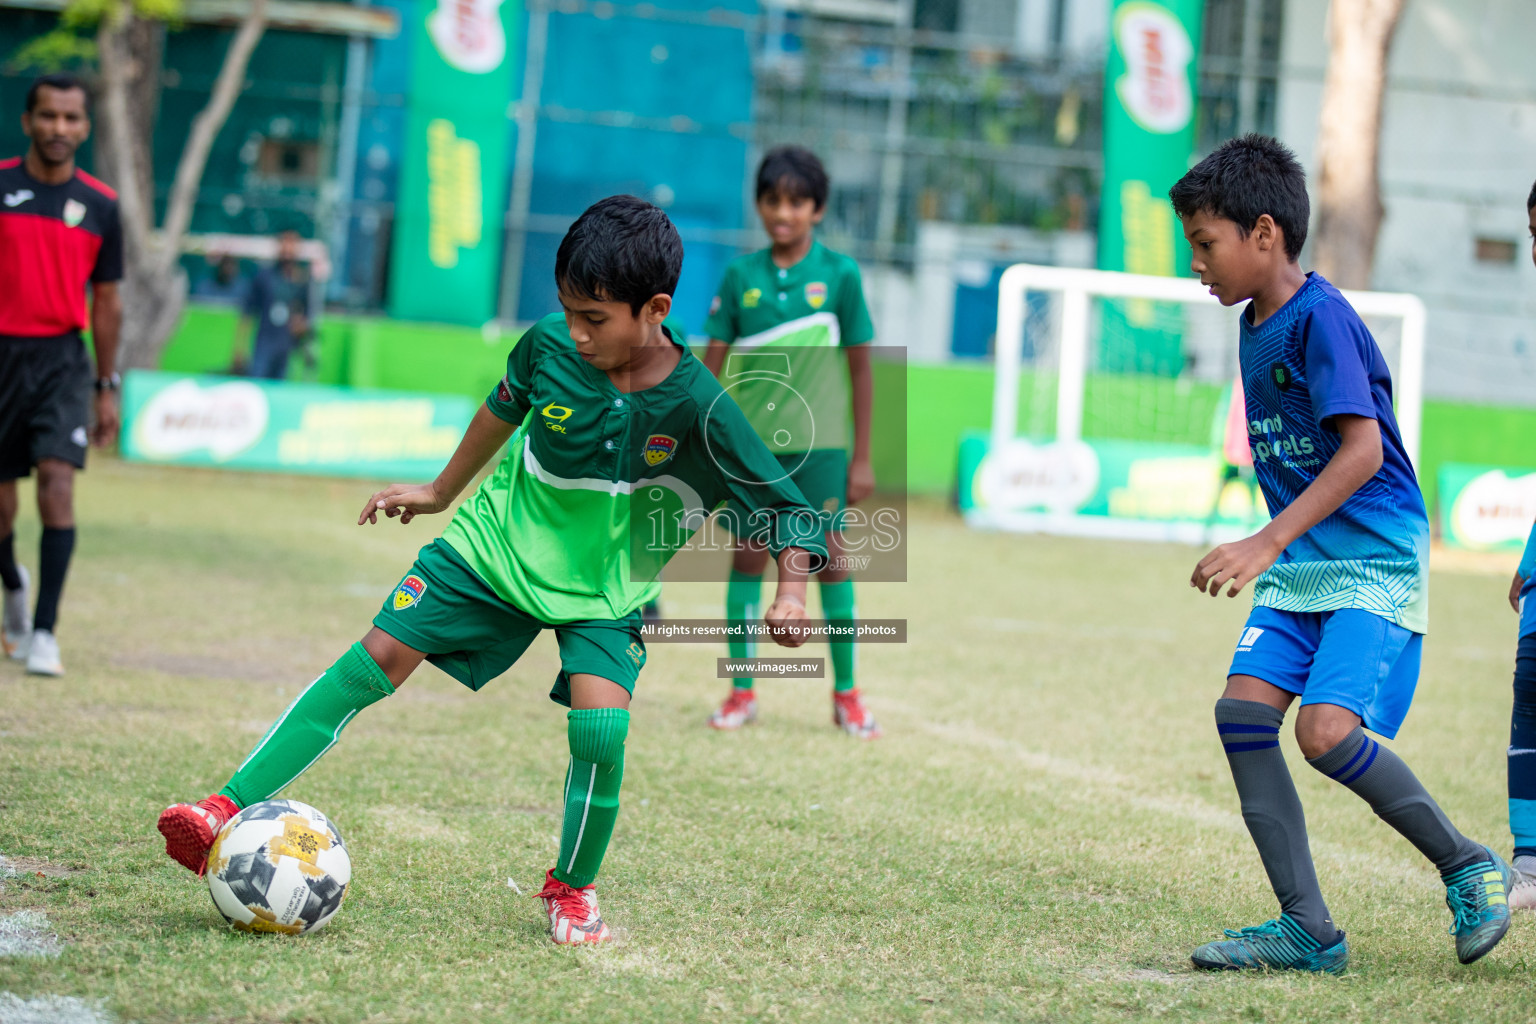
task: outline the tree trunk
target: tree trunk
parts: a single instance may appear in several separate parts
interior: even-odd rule
[[[119,155],[116,127],[103,124],[112,117],[106,108],[112,105],[99,101],[95,116],[95,174],[109,183],[118,183],[132,173],[138,194],[152,199],[154,192],[151,139],[160,99],[160,74],[166,29],[162,23],[137,17],[129,9],[120,31],[114,38],[112,51],[103,58],[109,65],[115,58],[120,64],[113,69],[116,80],[112,84],[124,91],[124,112],[129,130],[127,155]],[[103,70],[103,88],[108,84]],[[98,49],[103,45],[99,34]]]
[[[1339,287],[1363,289],[1370,287],[1375,247],[1384,213],[1379,184],[1379,146],[1388,52],[1405,0],[1331,0],[1328,22],[1329,59],[1324,83],[1318,142],[1318,213],[1313,252],[1315,268]]]
[[[194,203],[211,146],[243,88],[249,59],[264,31],[266,0],[253,0],[229,47],[207,104],[195,118],[180,157],[162,228],[156,229],[151,140],[158,97],[164,26],[135,16],[129,3],[121,3],[103,19],[98,35],[101,72],[100,117],[103,129],[98,145],[105,177],[118,189],[124,240],[125,267],[121,290],[123,314],[118,361],[121,367],[153,368],[182,315],[188,294],[188,278],[179,261],[180,246],[192,219]]]

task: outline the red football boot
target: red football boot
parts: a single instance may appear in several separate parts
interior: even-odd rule
[[[577,889],[556,879],[551,871],[547,872],[545,887],[534,897],[542,899],[550,924],[550,937],[557,944],[578,944],[603,942],[611,938],[611,931],[599,914],[594,884]]]
[[[231,800],[220,794],[214,794],[194,804],[178,804],[168,807],[159,817],[158,828],[166,840],[166,853],[175,861],[201,877],[206,869],[208,855],[216,837],[227,822],[237,814],[239,809]]]
[[[874,717],[864,705],[860,691],[856,688],[846,691],[833,693],[833,723],[849,735],[863,739],[875,739],[881,736],[882,732]]]

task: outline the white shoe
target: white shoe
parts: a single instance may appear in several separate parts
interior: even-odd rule
[[[1536,911],[1536,856],[1527,855],[1514,858],[1512,865],[1514,876],[1508,895],[1508,905],[1511,910],[1527,910]]]
[[[30,597],[30,577],[26,567],[18,564],[17,568],[22,585],[16,590],[4,590],[3,609],[3,644],[5,653],[13,659],[24,660],[27,656],[27,647],[31,632],[31,619],[29,611]]]
[[[38,629],[32,632],[27,655],[26,670],[29,674],[52,676],[56,677],[64,675],[64,668],[61,662],[57,640],[51,631]]]
[[[556,944],[575,945],[608,941],[612,936],[611,930],[601,918],[593,883],[578,889],[556,880],[551,871],[547,871],[545,888],[534,897],[542,899],[550,924],[550,937]]]

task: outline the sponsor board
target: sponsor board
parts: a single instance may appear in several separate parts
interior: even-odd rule
[[[1194,540],[1227,539],[1254,531],[1269,517],[1256,487],[1245,480],[1223,478],[1220,454],[1201,447],[1098,439],[1066,443],[1017,439],[995,452],[984,434],[968,434],[962,439],[960,455],[959,505],[969,520],[978,525],[1006,525],[1024,529],[1138,539]]]
[[[1447,545],[1476,550],[1522,550],[1536,517],[1536,470],[1481,466],[1447,463],[1440,467],[1438,495],[1442,538]]]
[[[435,476],[452,454],[475,411],[475,403],[461,395],[434,395],[186,375],[137,370],[125,376],[123,395],[123,455],[130,460],[253,470],[368,477]]]

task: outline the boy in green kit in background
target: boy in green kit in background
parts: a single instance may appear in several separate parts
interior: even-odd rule
[[[555,629],[562,662],[550,698],[566,707],[570,755],[559,858],[540,893],[555,943],[604,942],[611,934],[598,911],[594,882],[617,818],[631,695],[645,656],[639,609],[658,590],[654,574],[727,497],[752,510],[779,565],[779,591],[765,617],[778,644],[800,646],[806,577],[826,563],[819,522],[736,407],[690,351],[663,327],[684,254],[675,228],[660,209],[632,196],[616,196],[593,205],[573,225],[559,247],[554,273],[564,311],[539,320],[512,348],[505,376],[480,408],[447,466],[432,484],[391,486],[368,499],[358,524],[442,512],[504,444],[507,454],[389,594],[368,633],[295,699],[219,792],[193,804],[173,804],[158,820],[168,856],[201,875],[216,834],[238,810],[282,791],[335,744],[345,724],[362,709],[393,693],[425,658],[475,690],[511,667],[543,628]],[[669,494],[676,529],[656,544],[636,545],[650,533],[628,525],[648,522],[641,494]]]
[[[711,340],[703,360],[741,407],[781,466],[823,518],[830,561],[818,577],[825,619],[844,625],[856,619],[853,583],[842,559],[841,532],[845,510],[873,493],[875,484],[870,457],[872,380],[868,349],[874,334],[855,260],[825,248],[813,236],[825,213],[830,181],[820,159],[802,146],[783,146],[766,153],[757,172],[755,203],[772,245],[729,263],[703,330]],[[738,538],[726,598],[728,621],[750,621],[759,613],[767,549],[747,536],[754,524],[737,522],[731,527]],[[828,643],[834,678],[833,722],[847,733],[866,740],[879,737],[880,728],[865,706],[855,680],[855,644],[848,640]],[[737,676],[729,697],[707,720],[714,729],[735,730],[757,719],[757,702],[751,676]],[[751,640],[731,640],[728,651],[734,660],[753,657]],[[729,512],[739,517],[746,511],[732,506]]]

